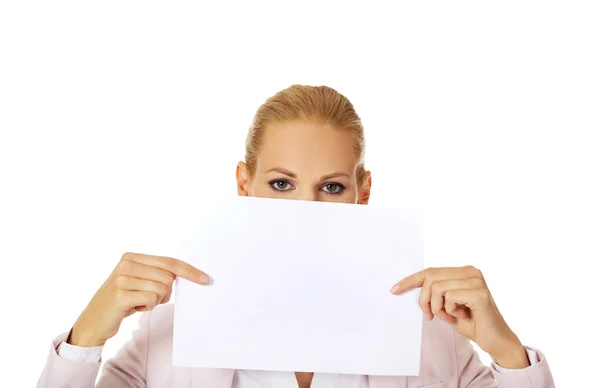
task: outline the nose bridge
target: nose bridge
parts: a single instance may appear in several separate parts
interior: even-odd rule
[[[298,195],[297,199],[299,200],[312,201],[317,201],[318,199],[318,194],[316,190],[310,185],[303,185],[302,187],[297,189],[297,193]]]

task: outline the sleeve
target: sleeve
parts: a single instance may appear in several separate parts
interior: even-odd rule
[[[55,338],[50,345],[46,363],[37,384],[37,388],[88,388],[93,387],[100,368],[100,363],[86,363],[59,356],[57,349],[61,343],[66,340],[69,333],[65,332]]]
[[[542,353],[535,349],[527,347],[525,348],[535,353],[535,359],[540,360],[525,369],[517,369],[506,372],[500,372],[492,368],[485,366],[480,360],[470,341],[459,334],[455,332],[455,339],[458,374],[458,387],[463,388],[556,388],[548,365]]]
[[[146,366],[151,311],[141,314],[138,327],[133,333],[131,338],[119,351],[116,356],[104,363],[102,374],[98,380],[98,374],[101,366],[100,362],[92,363],[84,362],[61,356],[65,351],[61,345],[67,338],[68,333],[64,333],[54,339],[50,348],[46,364],[38,381],[37,388],[145,388]],[[59,345],[61,354],[58,354]]]
[[[70,344],[66,342],[61,342],[57,350],[59,356],[70,360],[75,361],[87,363],[96,363],[100,362],[103,346],[89,347],[82,347]]]
[[[538,357],[535,351],[530,348],[526,347],[526,351],[530,365],[533,366],[540,362],[539,361]],[[510,369],[504,368],[500,366],[496,363],[492,362],[491,366],[493,370],[497,371],[499,373],[510,373],[513,371],[517,371],[520,369]]]
[[[528,388],[555,388],[555,384],[547,361],[543,353],[537,349],[525,346],[532,359],[531,366],[523,369],[515,369],[504,372],[496,370],[492,364],[492,372],[498,384],[499,388],[521,387]]]

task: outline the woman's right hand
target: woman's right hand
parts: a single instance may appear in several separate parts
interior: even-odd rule
[[[125,253],[112,273],[96,293],[75,323],[66,342],[73,345],[85,347],[100,346],[117,333],[123,319],[138,311],[149,311],[158,305],[168,302],[171,296],[172,286],[176,276],[181,277],[201,285],[209,284],[209,277],[204,273],[189,264],[173,258],[131,253]]]

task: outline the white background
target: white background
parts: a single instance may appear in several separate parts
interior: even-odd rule
[[[5,1],[0,6],[0,223],[1,295],[0,386],[33,387],[43,367],[52,338],[68,329],[126,250],[160,249],[158,236],[174,237],[190,215],[220,197],[235,194],[234,164],[243,157],[244,138],[256,107],[277,91],[295,83],[332,86],[350,98],[363,119],[367,136],[367,162],[374,175],[373,202],[426,205],[430,215],[427,261],[432,266],[473,264],[482,270],[505,318],[524,343],[544,350],[559,387],[591,386],[597,381],[598,322],[599,199],[600,61],[600,14],[593,2],[451,2],[393,6],[375,2],[284,5],[252,2],[206,6],[154,1],[54,2]],[[137,324],[135,316],[125,321],[119,334],[106,345],[105,359],[114,354]]]

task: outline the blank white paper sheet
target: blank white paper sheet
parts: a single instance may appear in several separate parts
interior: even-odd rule
[[[370,375],[419,375],[423,314],[418,305],[419,288],[397,297],[388,291],[399,280],[424,268],[422,221],[419,213],[397,208],[317,202],[239,197],[214,205],[185,240],[176,256],[207,273],[211,278],[211,284],[203,287],[178,277],[176,286],[173,355],[173,366],[187,367],[310,372]]]

